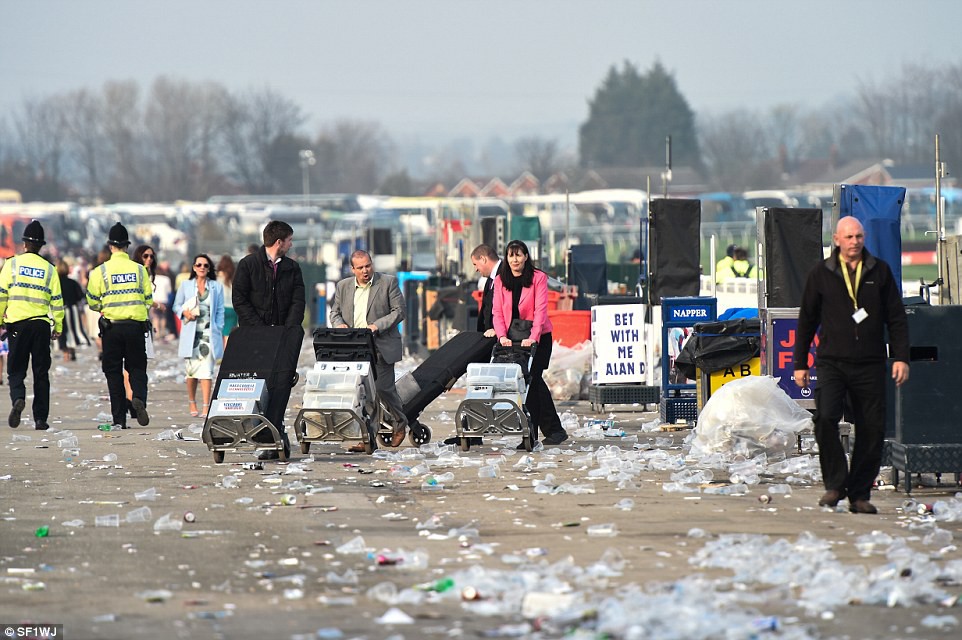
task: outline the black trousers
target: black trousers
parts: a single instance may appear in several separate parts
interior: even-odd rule
[[[850,501],[869,499],[873,484],[879,474],[885,430],[886,365],[884,361],[863,363],[818,360],[817,367],[815,434],[825,490],[838,490],[848,495]],[[846,394],[851,399],[855,436],[850,467],[840,441],[838,424],[842,417]]]
[[[113,424],[126,425],[128,410],[123,371],[127,371],[134,398],[141,399],[146,405],[148,392],[147,363],[145,344],[145,323],[130,320],[112,321],[111,327],[102,333],[103,352],[102,368],[107,382]]]
[[[560,434],[563,428],[549,389],[543,379],[543,373],[549,364],[553,345],[551,332],[541,335],[531,367],[528,392],[525,404],[534,427],[532,431],[536,440],[538,428],[544,437]]]
[[[51,363],[51,327],[49,321],[42,319],[32,319],[8,324],[8,342],[9,352],[7,362],[7,370],[11,401],[26,399],[26,390],[25,381],[28,366],[32,365],[34,388],[34,397],[32,405],[33,418],[35,422],[46,422],[49,415],[49,395],[50,391],[49,370]]]

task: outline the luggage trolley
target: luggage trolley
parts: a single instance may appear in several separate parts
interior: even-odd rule
[[[288,460],[290,453],[289,440],[282,434],[283,416],[291,390],[298,378],[296,367],[303,336],[302,327],[259,327],[238,327],[232,333],[223,357],[202,434],[202,439],[212,452],[215,463],[223,463],[226,452],[248,449],[253,451],[276,450],[281,461]]]
[[[313,369],[308,372],[303,404],[295,420],[295,428],[302,453],[308,453],[312,442],[362,441],[366,453],[372,453],[376,446],[375,438],[379,433],[383,411],[377,398],[374,367],[376,360],[373,333],[368,329],[338,328],[317,328],[312,336],[316,362]]]
[[[470,438],[486,435],[520,435],[525,450],[531,452],[535,440],[534,427],[524,405],[530,380],[530,371],[537,345],[524,349],[516,343],[510,347],[495,345],[490,363],[472,363],[467,366],[467,389],[466,396],[457,409],[455,420],[461,450],[466,451],[470,449]]]
[[[485,337],[481,332],[459,332],[445,342],[414,370],[400,377],[395,384],[411,429],[410,439],[416,446],[429,442],[432,436],[431,429],[419,420],[420,415],[426,407],[443,393],[451,389],[458,380],[465,374],[470,363],[489,363],[491,356],[492,348],[497,339]],[[385,413],[385,419],[389,421],[392,419]]]

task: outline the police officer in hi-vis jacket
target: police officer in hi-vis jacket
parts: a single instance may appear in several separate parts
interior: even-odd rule
[[[103,350],[102,369],[106,378],[110,400],[113,424],[125,429],[128,411],[142,427],[150,423],[147,409],[147,376],[146,335],[148,328],[148,311],[152,304],[152,284],[144,266],[130,259],[126,250],[130,244],[128,232],[119,222],[109,230],[108,245],[111,255],[110,259],[91,271],[87,291],[87,300],[91,309],[101,313],[100,325]],[[128,374],[133,396],[128,406],[123,373],[125,368]]]
[[[49,411],[49,370],[51,363],[51,340],[59,337],[63,327],[64,310],[59,277],[54,266],[38,254],[45,241],[44,228],[34,219],[25,227],[22,239],[25,252],[7,260],[0,271],[0,315],[6,328],[9,350],[7,369],[12,407],[8,419],[9,427],[19,427],[26,398],[26,372],[31,359],[34,385],[33,416],[36,430],[47,430]]]

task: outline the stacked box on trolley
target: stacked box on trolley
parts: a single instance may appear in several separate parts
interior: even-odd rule
[[[495,398],[509,400],[519,406],[524,404],[526,388],[521,368],[518,364],[510,363],[470,363],[467,369],[467,389],[465,399],[488,399]]]
[[[316,362],[312,370],[308,372],[302,405],[304,409],[347,410],[359,416],[363,414],[364,405],[375,396],[370,366],[370,362]],[[352,428],[342,434],[346,436],[361,438],[361,423],[355,422]],[[309,438],[317,438],[321,436],[316,426],[307,423],[305,435]]]

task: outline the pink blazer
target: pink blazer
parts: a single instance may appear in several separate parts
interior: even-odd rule
[[[541,335],[552,331],[552,326],[547,313],[548,293],[547,276],[543,271],[535,270],[532,286],[523,288],[519,304],[521,319],[534,321],[530,338],[537,343]],[[494,282],[493,315],[493,323],[498,339],[506,337],[512,316],[512,295],[510,291],[505,289],[499,275]]]

